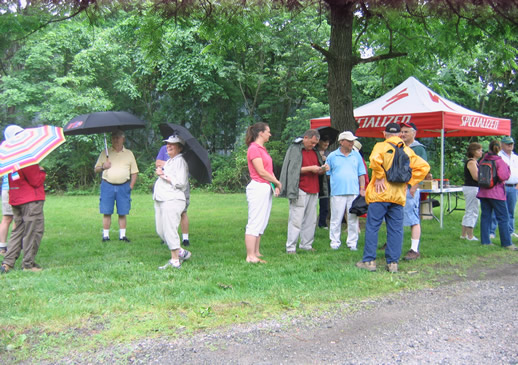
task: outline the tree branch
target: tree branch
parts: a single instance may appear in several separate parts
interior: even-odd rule
[[[312,48],[313,48],[319,52],[327,59],[331,58],[332,55],[331,54],[329,51],[323,48],[319,45],[315,43],[311,43]]]
[[[398,52],[392,52],[392,51],[386,54],[375,56],[367,58],[357,58],[354,63],[355,65],[376,62],[382,60],[391,59],[393,58],[404,57],[408,55],[408,53]]]

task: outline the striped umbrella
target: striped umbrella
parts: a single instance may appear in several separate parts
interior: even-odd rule
[[[46,157],[46,156],[60,145],[65,142],[63,128],[52,126],[44,126],[35,128],[28,128],[23,130],[7,140],[3,141],[0,145],[0,176],[13,172],[28,166],[37,164]]]

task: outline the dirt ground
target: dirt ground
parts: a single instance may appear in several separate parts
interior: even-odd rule
[[[66,358],[50,362],[65,364],[121,363],[138,364],[380,364],[518,364],[518,265],[504,265],[494,268],[478,268],[469,272],[466,277],[447,277],[439,288],[405,292],[391,295],[378,300],[365,301],[353,306],[345,304],[334,312],[316,316],[292,318],[281,321],[268,321],[201,332],[194,335],[177,339],[161,338],[146,339],[130,344],[112,346],[91,353],[73,354]]]

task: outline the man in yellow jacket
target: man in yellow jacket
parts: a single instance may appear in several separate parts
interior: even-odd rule
[[[372,171],[372,178],[366,190],[366,201],[369,205],[367,216],[364,252],[362,260],[355,265],[359,268],[371,271],[376,271],[376,253],[378,242],[378,231],[384,219],[386,223],[387,233],[387,245],[385,251],[388,272],[397,272],[399,259],[402,251],[403,237],[403,217],[407,185],[414,186],[424,179],[430,168],[427,162],[416,154],[411,148],[405,146],[404,151],[409,156],[412,175],[408,183],[395,183],[387,181],[385,171],[391,166],[395,148],[390,144],[397,145],[403,142],[400,136],[400,126],[395,123],[389,123],[384,130],[385,141],[376,144],[370,156],[370,167]]]

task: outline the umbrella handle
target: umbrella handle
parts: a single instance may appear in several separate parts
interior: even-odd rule
[[[104,137],[105,151],[107,159],[109,157],[108,152],[107,141],[106,137],[106,133],[104,133]]]

